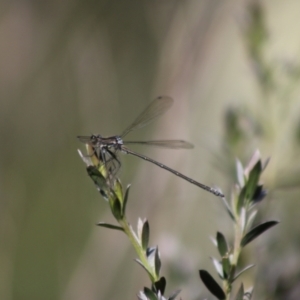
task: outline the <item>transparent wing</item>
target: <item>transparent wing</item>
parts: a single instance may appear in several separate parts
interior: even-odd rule
[[[159,116],[164,113],[171,107],[173,103],[173,99],[167,96],[161,96],[152,101],[148,107],[143,111],[131,125],[125,129],[121,135],[121,137],[123,137],[129,133],[129,132],[143,127]]]
[[[186,149],[190,149],[194,147],[193,144],[190,143],[182,140],[157,140],[153,141],[124,141],[124,144],[129,145],[127,144],[132,144],[149,145],[161,147],[166,148],[175,149],[179,149],[181,148]]]

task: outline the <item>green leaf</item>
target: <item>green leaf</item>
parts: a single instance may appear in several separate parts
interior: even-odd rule
[[[200,270],[199,273],[200,277],[202,281],[206,287],[217,299],[221,300],[225,300],[226,298],[226,296],[224,292],[220,286],[209,273],[205,270]]]
[[[250,172],[249,177],[246,184],[246,199],[252,200],[253,197],[257,188],[257,187],[262,169],[261,161],[259,160]]]
[[[114,183],[113,189],[114,191],[114,195],[115,193],[116,199],[117,197],[121,205],[121,215],[123,218],[124,214],[124,210],[123,206],[124,208],[123,201],[123,188],[121,182],[119,178],[117,178]]]
[[[144,265],[139,259],[134,259],[141,267],[142,265],[142,267],[148,274],[150,278],[152,278],[152,274],[151,273]]]
[[[233,282],[242,274],[249,269],[255,266],[256,265],[252,264],[250,265],[249,265],[243,269],[238,273],[237,273],[235,277],[234,277],[232,282]]]
[[[157,294],[159,290],[161,293],[161,295],[163,295],[165,291],[166,284],[166,280],[165,277],[161,277],[160,279],[153,284],[153,290],[157,292]]]
[[[122,215],[122,206],[120,201],[119,198],[115,197],[112,197],[108,200],[110,200],[110,204],[112,213],[116,219],[117,220],[121,220],[123,216]]]
[[[242,207],[244,206],[246,194],[246,190],[247,186],[244,186],[241,190],[239,196],[238,195],[238,200],[236,210],[239,216]]]
[[[124,199],[122,213],[124,217],[126,211],[126,207],[128,200],[129,192],[131,185],[128,185],[126,189]]]
[[[235,300],[243,300],[244,292],[244,288],[242,283],[235,298]]]
[[[157,300],[156,294],[150,289],[146,287],[144,289],[144,294],[146,295],[149,300]]]
[[[156,248],[158,247],[148,247],[146,251],[146,255],[149,267],[149,270],[151,270],[151,273],[154,274],[155,274],[155,277],[159,277],[160,276],[156,276],[155,268],[155,260]]]
[[[248,218],[246,226],[246,230],[249,230],[252,226],[258,211],[257,210],[253,210],[250,214]]]
[[[276,221],[270,221],[263,223],[255,227],[249,232],[244,236],[241,242],[241,247],[244,247],[253,240],[267,230],[272,227],[278,224],[280,222]]]
[[[103,176],[95,166],[88,166],[86,169],[88,174],[93,181],[97,188],[99,192],[103,195],[102,193],[103,193],[108,197],[107,195],[109,194],[108,189],[108,188],[105,177]]]
[[[233,213],[228,203],[225,198],[226,197],[223,197],[221,198],[226,209],[229,215],[234,222],[235,222],[235,218]]]
[[[218,249],[219,252],[221,257],[225,256],[228,252],[228,246],[226,240],[224,236],[221,232],[217,232],[217,236],[216,237]]]
[[[117,230],[123,231],[124,233],[124,229],[122,227],[106,223],[102,222],[100,222],[95,225],[99,226],[112,229]]]
[[[227,279],[230,273],[231,268],[231,264],[229,259],[227,256],[222,258],[222,263],[224,278]]]
[[[242,207],[240,213],[240,224],[242,231],[243,232],[244,232],[246,224],[246,208],[244,207]]]
[[[236,161],[236,165],[237,179],[238,183],[241,188],[244,187],[245,182],[244,171],[243,167],[241,163],[237,158]]]
[[[156,247],[155,255],[154,259],[155,271],[157,277],[159,277],[159,274],[161,266],[161,260],[160,260],[158,247]]]
[[[220,261],[212,257],[211,258],[211,259],[216,270],[218,274],[221,279],[224,279],[224,276],[223,267]]]
[[[141,236],[141,242],[143,250],[146,251],[146,250],[148,246],[149,240],[150,230],[148,221],[145,221],[143,224]]]
[[[137,295],[138,300],[149,300],[149,298],[147,298],[147,297],[144,292],[145,291],[139,291],[139,293]]]
[[[138,217],[137,228],[137,235],[140,242],[141,245],[142,230],[143,226],[143,221],[139,218]]]
[[[259,150],[255,150],[251,158],[250,159],[250,160],[244,170],[244,173],[247,178],[249,178],[249,174],[250,172],[257,163],[257,162],[261,160],[261,156]]]

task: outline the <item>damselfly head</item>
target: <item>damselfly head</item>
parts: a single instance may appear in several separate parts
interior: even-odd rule
[[[116,141],[118,145],[123,145],[124,143],[121,137],[119,136],[114,137],[116,138]]]
[[[102,137],[101,135],[93,135],[95,134],[91,135],[90,140],[90,142],[94,145],[98,143],[100,139],[101,141]]]

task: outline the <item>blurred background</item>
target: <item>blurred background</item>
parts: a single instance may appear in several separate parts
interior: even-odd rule
[[[123,234],[94,226],[99,221],[114,222],[107,204],[101,197],[86,174],[85,168],[76,150],[83,147],[75,136],[101,133],[105,136],[119,134],[157,95],[170,95],[175,101],[173,107],[152,125],[131,134],[127,139],[182,139],[190,141],[196,146],[193,150],[171,150],[138,147],[132,148],[206,184],[220,187],[228,198],[235,179],[235,160],[237,156],[245,166],[255,149],[259,149],[263,158],[272,158],[262,180],[270,196],[261,206],[260,220],[277,219],[282,223],[245,248],[244,263],[257,265],[242,278],[247,288],[255,283],[256,299],[299,299],[300,291],[299,240],[300,152],[300,103],[299,98],[300,4],[298,0],[233,1],[204,0],[118,1],[111,0],[87,1],[2,1],[0,5],[0,212],[0,299],[86,299],[135,299],[138,291],[150,284],[144,270],[133,261],[136,256],[129,242]],[[207,269],[216,277],[209,256],[217,256],[217,252],[208,237],[220,230],[231,239],[232,225],[219,199],[161,169],[135,157],[123,156],[121,178],[124,186],[132,184],[128,206],[128,215],[134,228],[139,217],[149,219],[151,231],[150,244],[159,246],[163,265],[162,273],[167,279],[167,293],[180,287],[182,299],[212,299],[198,277],[198,269]]]

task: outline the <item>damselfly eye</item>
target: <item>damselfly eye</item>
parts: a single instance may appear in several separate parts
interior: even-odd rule
[[[121,137],[117,136],[116,137],[117,144],[122,145],[123,145],[123,141]]]

